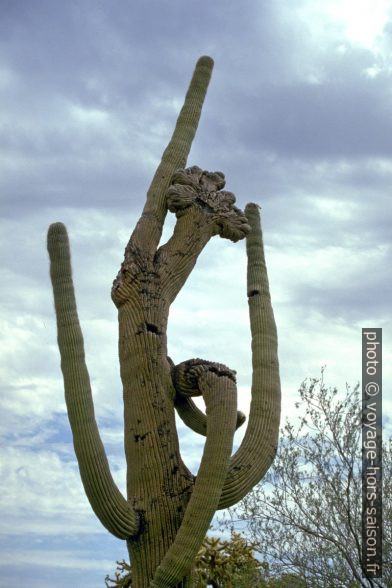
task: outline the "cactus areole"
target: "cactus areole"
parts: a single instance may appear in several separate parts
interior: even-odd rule
[[[124,260],[112,286],[112,299],[118,309],[119,327],[119,354],[124,404],[124,438],[127,467],[127,498],[122,495],[114,482],[96,424],[89,377],[85,362],[83,339],[78,318],[72,280],[69,245],[66,229],[62,223],[51,224],[48,233],[48,246],[66,402],[82,482],[92,508],[103,525],[115,536],[127,541],[132,567],[132,585],[136,588],[192,587],[192,564],[216,510],[234,505],[263,477],[273,460],[277,446],[280,412],[280,387],[277,352],[277,338],[266,271],[258,205],[249,203],[243,212],[234,205],[235,195],[224,190],[225,180],[223,173],[204,171],[196,166],[186,168],[187,157],[196,131],[213,66],[212,58],[204,56],[198,60],[177,124],[150,186],[143,211],[126,247]],[[245,237],[248,261],[247,283],[252,343],[252,398],[247,428],[240,448],[231,456],[234,431],[245,421],[244,415],[236,409],[236,373],[222,364],[195,358],[176,365],[167,355],[167,326],[169,309],[193,268],[199,255],[211,237],[218,234],[235,242]],[[197,478],[189,471],[180,454],[175,421],[175,409],[189,428],[207,437]],[[164,220],[168,210],[176,214],[177,219],[172,237],[163,245],[159,246]],[[191,397],[202,395],[206,406],[205,413],[198,408]]]

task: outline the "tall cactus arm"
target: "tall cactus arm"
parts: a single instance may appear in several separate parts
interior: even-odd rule
[[[198,374],[196,385],[198,390],[202,391],[207,411],[207,437],[200,466],[193,491],[185,512],[182,523],[173,542],[156,571],[153,580],[150,584],[150,588],[170,588],[176,585],[189,573],[198,550],[207,531],[217,507],[228,467],[235,428],[236,418],[236,388],[234,374],[224,366],[204,361],[205,365],[196,366]]]
[[[265,474],[274,459],[277,447],[280,418],[280,384],[277,349],[277,337],[275,321],[271,304],[260,222],[259,207],[253,203],[246,205],[245,212],[251,226],[251,231],[247,236],[247,253],[248,259],[247,286],[252,342],[252,364],[253,368],[252,385],[252,397],[248,425],[242,444],[231,460],[229,471],[223,489],[218,509],[227,508],[242,499]]]
[[[85,491],[95,513],[103,525],[116,537],[126,539],[138,532],[139,524],[137,515],[119,491],[112,478],[104,448],[101,440],[95,419],[89,376],[85,362],[83,338],[78,318],[72,278],[69,243],[65,226],[61,223],[55,223],[49,227],[47,244],[51,263],[50,268],[57,322],[58,338],[68,414],[73,436],[74,446]]]
[[[156,171],[147,194],[147,200],[140,218],[131,237],[131,241],[136,248],[141,248],[150,255],[154,254],[161,238],[162,229],[167,210],[166,203],[166,192],[174,172],[179,168],[185,167],[187,158],[196,132],[213,67],[213,60],[207,56],[203,56],[197,61],[194,73],[189,86],[182,109],[178,117],[175,129],[169,143],[164,152],[160,163]]]

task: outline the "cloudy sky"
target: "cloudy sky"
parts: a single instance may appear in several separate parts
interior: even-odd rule
[[[51,222],[64,221],[70,233],[75,284],[98,420],[116,480],[124,491],[125,468],[122,450],[122,403],[117,354],[117,316],[109,291],[120,264],[126,242],[143,206],[146,190],[170,136],[197,58],[205,53],[215,58],[215,69],[188,164],[224,172],[241,208],[249,201],[260,203],[273,303],[278,328],[284,416],[291,414],[301,380],[320,374],[320,367],[327,364],[326,381],[343,389],[346,381],[354,386],[361,378],[361,327],[383,327],[385,383],[391,377],[391,287],[392,83],[392,6],[390,0],[245,0],[241,2],[160,0],[1,0],[0,32],[2,257],[1,428],[0,586],[20,585],[27,580],[31,588],[82,586],[92,588],[103,586],[103,579],[127,553],[124,543],[109,536],[94,517],[81,488],[64,404],[46,247],[46,229]],[[215,238],[204,251],[193,273],[171,309],[168,350],[176,363],[193,356],[222,362],[237,370],[241,410],[247,411],[251,373],[245,278],[246,264],[244,245]],[[196,472],[203,441],[179,426],[185,462]],[[384,395],[384,416],[387,424],[392,402]],[[174,226],[168,217],[166,239]]]

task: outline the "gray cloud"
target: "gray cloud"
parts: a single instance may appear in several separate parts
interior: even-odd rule
[[[391,123],[390,108],[391,73],[384,60],[391,41],[390,22],[379,45],[383,54],[350,44],[333,23],[321,28],[304,0],[296,3],[218,2],[130,2],[37,0],[33,3],[3,0],[0,27],[0,80],[4,118],[0,126],[3,276],[2,407],[3,485],[7,489],[2,543],[20,553],[12,570],[7,559],[0,560],[3,578],[15,585],[28,568],[32,586],[50,586],[59,559],[83,573],[93,551],[113,561],[123,556],[123,545],[104,534],[86,504],[73,456],[62,391],[45,241],[48,224],[61,219],[69,227],[76,291],[98,419],[118,484],[124,489],[121,385],[118,372],[116,312],[110,298],[110,286],[122,259],[124,247],[143,205],[146,190],[172,130],[197,58],[204,53],[214,56],[216,65],[189,163],[224,172],[241,208],[248,200],[260,203],[272,297],[279,333],[284,415],[289,415],[299,382],[307,376],[317,376],[321,365],[327,363],[331,386],[359,379],[361,325],[384,326],[387,350],[390,330]],[[169,325],[169,351],[176,361],[198,356],[224,362],[238,371],[241,410],[247,410],[251,383],[250,342],[245,285],[246,262],[243,242],[236,245],[215,238],[204,251],[189,281],[173,305]],[[203,442],[179,427],[185,462],[197,470]],[[97,586],[105,574],[96,557],[92,562],[92,585]],[[61,567],[62,586],[77,585],[77,576]],[[60,502],[63,508],[60,530],[54,513]],[[385,356],[386,378],[392,365]],[[50,567],[38,565],[44,554]],[[174,221],[170,217],[167,238]]]

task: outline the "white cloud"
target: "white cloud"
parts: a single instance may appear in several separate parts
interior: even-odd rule
[[[320,11],[325,19],[326,17],[335,22],[343,28],[344,34],[348,41],[364,46],[371,49],[375,47],[377,40],[382,33],[391,13],[391,6],[389,0],[336,0],[328,3],[320,3]]]
[[[63,533],[87,533],[102,532],[97,523],[92,513],[80,481],[78,469],[74,460],[64,461],[57,452],[49,449],[37,451],[35,447],[30,448],[26,447],[7,447],[1,449],[1,501],[3,512],[1,524],[1,532],[7,534],[32,533],[45,535]]]
[[[90,556],[86,557],[78,557],[75,552],[62,550],[42,550],[32,551],[18,550],[18,565],[22,567],[27,566],[41,566],[45,561],[45,567],[49,567],[59,571],[64,568],[71,569],[77,569],[85,571],[100,570],[102,574],[102,583],[107,570],[114,569],[116,564],[113,561],[100,558],[95,559]],[[3,550],[0,556],[0,566],[9,564],[14,558],[14,552]]]

